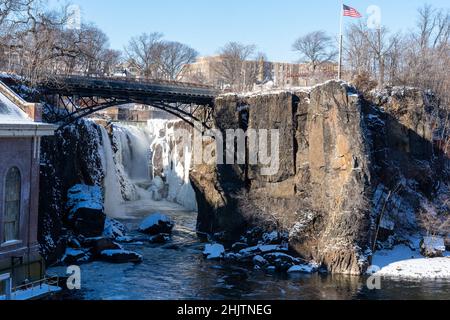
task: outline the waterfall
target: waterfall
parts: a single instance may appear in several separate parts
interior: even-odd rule
[[[102,126],[102,136],[105,141],[104,148],[104,159],[106,171],[105,184],[105,210],[107,214],[117,216],[120,202],[150,199],[155,201],[166,200],[177,203],[191,211],[197,211],[197,206],[195,194],[190,182],[189,176],[192,153],[188,146],[179,147],[175,134],[175,129],[183,123],[178,120],[153,119],[148,121],[147,127],[140,127],[122,124],[113,124],[112,129],[112,145],[105,129]]]
[[[110,139],[106,129],[102,126],[99,126],[101,131],[102,137],[102,148],[103,152],[102,157],[102,164],[105,172],[104,183],[104,204],[105,212],[108,216],[113,217],[119,217],[120,213],[120,205],[123,201],[123,199],[120,184],[118,178],[116,166],[114,159],[113,151]]]

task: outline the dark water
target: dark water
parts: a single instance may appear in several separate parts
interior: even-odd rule
[[[177,224],[175,229],[172,243],[163,247],[145,245],[127,246],[126,248],[141,253],[144,257],[144,263],[137,265],[128,264],[122,265],[115,265],[97,262],[81,266],[82,278],[82,289],[75,294],[63,295],[58,298],[97,300],[152,300],[167,299],[171,300],[192,299],[208,300],[213,299],[259,299],[288,300],[331,299],[335,300],[364,299],[450,299],[450,282],[440,281],[429,281],[413,282],[382,279],[382,289],[372,291],[367,289],[365,277],[357,277],[322,275],[316,274],[312,275],[298,274],[292,275],[268,274],[262,271],[255,271],[248,267],[204,260],[202,256],[203,244],[198,241],[195,232],[195,213],[168,210],[164,212],[173,217]],[[136,219],[131,218],[123,221],[133,230],[142,218],[137,215]],[[62,269],[54,269],[50,271],[61,273]]]

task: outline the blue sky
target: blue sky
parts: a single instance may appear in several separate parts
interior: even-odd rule
[[[187,44],[199,51],[201,55],[212,55],[228,41],[237,41],[247,44],[254,44],[273,61],[294,61],[298,58],[291,49],[291,45],[298,36],[314,30],[324,30],[335,36],[339,34],[339,0],[159,0],[72,0],[68,3],[79,5],[81,9],[83,22],[91,21],[108,35],[112,48],[122,49],[131,37],[146,32],[162,32],[166,39],[182,42]],[[370,5],[378,5],[382,11],[382,23],[392,30],[407,30],[414,27],[417,8],[428,2],[438,8],[450,8],[450,0],[345,0],[344,3],[354,7],[364,14]],[[355,19],[345,18],[345,24],[352,23]],[[54,4],[66,2],[63,0],[50,0]]]

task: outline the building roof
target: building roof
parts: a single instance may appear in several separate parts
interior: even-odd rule
[[[0,137],[20,137],[43,136],[53,135],[57,127],[53,125],[37,122],[30,118],[28,115],[6,96],[0,92]]]

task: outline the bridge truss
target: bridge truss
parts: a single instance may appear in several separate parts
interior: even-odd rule
[[[215,92],[212,88],[205,86],[173,82],[124,80],[123,79],[75,77],[60,78],[58,82],[47,83],[39,90],[44,93],[43,98],[46,105],[45,110],[46,121],[59,124],[63,127],[77,120],[107,108],[123,106],[130,104],[138,104],[147,105],[166,112],[181,119],[192,126],[196,123],[202,124],[205,129],[210,129],[212,121]]]

